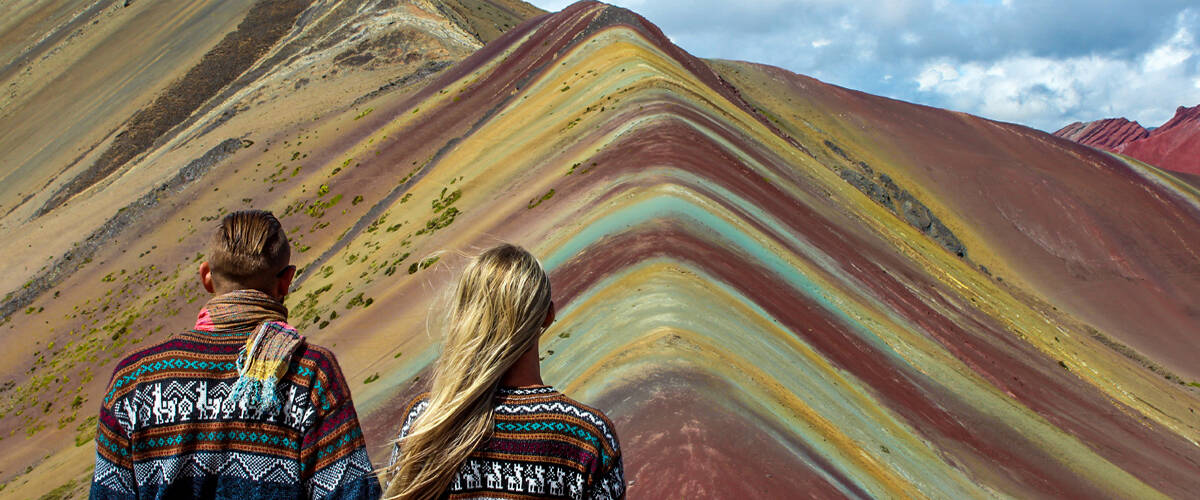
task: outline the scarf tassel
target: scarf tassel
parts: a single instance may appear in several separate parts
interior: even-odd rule
[[[281,402],[277,390],[279,379],[286,371],[291,356],[303,339],[296,331],[284,323],[276,322],[264,322],[243,348],[237,359],[238,378],[231,389],[229,398],[236,404],[249,410],[265,413],[277,413],[281,408]]]
[[[244,404],[247,409],[268,413],[278,412],[281,408],[281,402],[276,389],[278,380],[273,376],[262,380],[243,375],[238,378],[231,391],[230,398],[237,403]]]

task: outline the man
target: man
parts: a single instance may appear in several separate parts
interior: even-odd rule
[[[287,311],[282,302],[295,275],[287,238],[278,220],[269,211],[247,210],[225,215],[211,241],[209,260],[200,265],[200,278],[206,290],[215,295],[200,312],[194,328],[129,355],[118,364],[102,403],[96,440],[98,449],[91,493],[92,499],[119,498],[227,498],[241,500],[299,498],[378,498],[382,492],[369,460],[348,386],[331,351],[308,343],[286,321]]]

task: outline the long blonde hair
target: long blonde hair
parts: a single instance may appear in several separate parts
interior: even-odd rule
[[[538,262],[529,252],[519,246],[504,244],[483,252],[469,263],[460,278],[450,310],[449,323],[441,354],[435,366],[428,406],[400,443],[401,457],[387,470],[388,482],[385,498],[436,499],[443,493],[464,461],[492,433],[494,403],[500,379],[530,347],[535,348],[551,304],[550,281]]]

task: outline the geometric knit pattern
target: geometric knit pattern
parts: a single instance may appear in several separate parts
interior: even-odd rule
[[[280,403],[277,408],[252,408],[229,397],[238,375],[236,364],[239,352],[255,329],[253,324],[236,329],[210,328],[187,331],[130,354],[118,364],[102,401],[98,426],[96,463],[90,498],[207,498],[248,500],[260,498],[378,498],[382,492],[369,459],[348,386],[333,354],[325,348],[301,342],[274,390]]]
[[[537,498],[618,499],[625,494],[622,459],[613,424],[602,412],[574,401],[547,385],[521,388],[500,387],[495,412],[495,426],[492,434],[459,468],[447,490],[448,498]],[[407,436],[414,422],[428,408],[428,394],[422,394],[409,403],[400,431],[399,440]],[[400,446],[395,445],[388,465],[394,464],[402,453]]]

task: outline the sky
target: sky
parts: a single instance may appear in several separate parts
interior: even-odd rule
[[[1072,122],[1122,116],[1153,128],[1172,118],[1177,107],[1200,105],[1200,2],[1166,0],[786,0],[608,0],[612,4],[630,8],[661,28],[676,44],[698,57],[744,60],[777,66],[837,85],[897,99],[970,113],[1000,121],[1013,122],[1052,132]],[[574,2],[562,0],[531,0],[545,10],[559,10]]]

